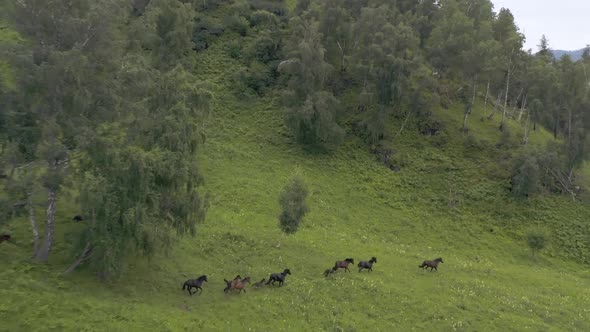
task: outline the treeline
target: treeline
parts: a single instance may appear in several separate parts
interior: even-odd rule
[[[291,13],[283,0],[88,0],[66,1],[14,0],[6,7],[11,25],[23,41],[2,50],[1,57],[8,60],[17,78],[14,88],[0,85],[0,183],[7,194],[0,197],[0,222],[12,218],[15,212],[27,214],[33,233],[33,257],[42,262],[48,261],[54,242],[56,212],[63,197],[73,192],[85,221],[81,231],[70,236],[78,240],[70,272],[83,262],[105,279],[122,273],[126,258],[141,255],[148,257],[169,247],[177,235],[194,234],[206,211],[208,201],[199,188],[203,180],[195,159],[204,139],[204,120],[211,111],[212,90],[196,74],[199,64],[193,53],[205,51],[225,36],[223,49],[243,66],[231,76],[232,92],[243,97],[253,97],[280,90],[284,106],[285,123],[300,144],[334,150],[343,140],[348,124],[342,120],[347,112],[355,112],[354,132],[374,145],[391,136],[386,125],[392,115],[429,124],[433,110],[461,103],[464,116],[463,132],[469,131],[469,117],[476,103],[484,104],[487,120],[497,122],[499,130],[507,130],[506,118],[518,119],[526,129],[521,144],[527,145],[529,132],[543,125],[562,141],[541,151],[527,151],[516,163],[511,188],[517,196],[531,195],[543,188],[576,196],[575,170],[586,157],[588,93],[589,84],[586,68],[590,63],[589,51],[576,63],[566,57],[554,61],[546,39],[536,54],[522,50],[524,39],[507,8],[495,13],[490,0],[299,0]],[[43,228],[35,216],[39,194],[45,196]]]
[[[300,0],[290,22],[285,45],[285,58],[277,69],[289,78],[284,90],[285,122],[301,143],[333,148],[341,142],[344,131],[338,120],[347,110],[340,106],[340,96],[354,90],[357,96],[356,108],[361,112],[361,121],[355,126],[369,142],[376,143],[388,135],[384,124],[390,115],[415,116],[426,123],[433,109],[461,103],[463,111],[463,132],[469,131],[469,117],[476,103],[483,103],[487,121],[497,121],[499,130],[507,131],[506,120],[510,118],[519,121],[525,127],[525,134],[520,138],[522,145],[527,145],[529,132],[541,125],[549,129],[564,144],[549,147],[545,150],[530,152],[515,166],[511,189],[518,196],[530,196],[542,187],[576,196],[575,170],[585,158],[587,135],[590,80],[586,68],[590,63],[590,51],[586,51],[580,61],[574,63],[567,55],[558,60],[553,58],[546,38],[541,39],[538,52],[523,51],[524,39],[510,11],[504,8],[496,12],[490,0],[427,0],[423,1],[401,0],[332,0],[318,1]]]

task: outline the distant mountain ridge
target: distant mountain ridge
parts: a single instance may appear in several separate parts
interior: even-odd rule
[[[553,54],[556,59],[560,59],[563,55],[568,55],[573,59],[571,60],[575,61],[579,60],[582,56],[583,52],[585,48],[580,49],[572,51],[562,50],[552,50]]]

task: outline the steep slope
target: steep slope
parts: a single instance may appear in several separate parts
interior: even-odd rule
[[[207,125],[208,141],[200,156],[212,205],[197,237],[181,239],[169,255],[157,257],[151,262],[132,261],[124,278],[110,284],[99,283],[92,274],[83,270],[68,278],[59,275],[70,261],[68,231],[75,227],[68,219],[76,211],[73,202],[61,201],[59,212],[59,236],[55,254],[48,268],[29,263],[30,237],[25,219],[9,225],[16,242],[0,244],[1,317],[5,317],[0,330],[147,330],[170,331],[202,329],[239,331],[244,330],[417,330],[427,328],[441,330],[589,330],[590,274],[579,263],[586,242],[568,243],[568,239],[588,234],[577,230],[590,215],[590,209],[563,197],[543,197],[527,202],[515,201],[506,193],[508,164],[501,161],[516,148],[500,150],[494,146],[501,138],[494,122],[480,121],[481,109],[472,116],[470,137],[459,133],[461,115],[459,109],[440,110],[433,116],[445,124],[446,137],[422,138],[412,121],[399,136],[391,135],[388,140],[402,171],[394,173],[376,160],[365,143],[350,133],[344,145],[333,154],[313,154],[298,147],[283,126],[279,96],[272,93],[263,98],[243,99],[229,93],[237,63],[225,54],[223,40],[200,55],[196,72],[211,84],[215,97],[215,112]],[[279,190],[293,174],[302,174],[310,187],[310,211],[301,230],[293,236],[282,236],[277,226]],[[224,279],[247,274],[257,281],[287,267],[293,271],[282,288],[249,289],[245,295],[223,295]],[[554,231],[554,246],[545,254],[532,258],[523,239],[523,232],[534,223]],[[341,272],[324,279],[322,272],[337,260],[353,256],[356,260],[378,257],[373,273]],[[202,274],[210,276],[202,295],[190,297],[180,289],[183,281]],[[417,268],[420,261],[441,256],[445,259],[438,272],[427,272]],[[533,144],[543,144],[550,136],[541,131],[532,134]],[[403,119],[392,119],[390,132],[397,133]],[[513,124],[511,133],[515,136],[519,128]]]

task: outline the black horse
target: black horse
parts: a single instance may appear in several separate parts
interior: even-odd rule
[[[202,275],[196,279],[190,279],[186,281],[183,285],[182,290],[188,289],[187,290],[192,297],[193,292],[192,294],[191,290],[192,288],[196,288],[196,289],[195,293],[199,291],[200,290],[202,294],[202,290],[203,292],[202,286],[203,282],[208,282],[207,277],[206,275]]]
[[[7,234],[3,234],[1,235],[0,236],[0,243],[4,242],[5,241],[10,241],[11,239],[11,235]]]
[[[274,285],[274,283],[278,281],[279,282],[279,286],[282,286],[284,282],[286,275],[291,275],[291,273],[289,269],[285,269],[282,273],[275,273],[271,274],[269,279],[266,285],[270,284]]]
[[[425,269],[430,268],[430,271],[434,270],[433,269],[437,271],[437,267],[439,263],[444,263],[442,258],[437,258],[437,259],[430,261],[423,261],[423,263],[418,267]]]
[[[368,271],[372,271],[372,268],[373,264],[377,262],[377,261],[376,257],[372,257],[368,262],[366,261],[360,261],[358,265],[359,269],[359,273],[360,272],[364,269],[367,269]]]
[[[343,268],[346,269],[344,270],[350,272],[349,268],[348,267],[349,264],[354,264],[354,259],[352,258],[347,258],[343,261],[336,261],[334,268],[336,269]]]

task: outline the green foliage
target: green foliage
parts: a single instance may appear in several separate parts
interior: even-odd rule
[[[326,83],[332,68],[324,59],[324,49],[321,42],[316,22],[307,22],[299,18],[295,18],[291,21],[293,34],[288,46],[290,59],[282,62],[279,66],[279,71],[289,75],[289,81],[287,89],[283,94],[284,105],[286,105],[285,122],[300,143],[326,147],[340,144],[344,135],[344,131],[336,122],[339,109],[339,102],[326,88]]]
[[[222,35],[224,31],[224,27],[213,18],[206,16],[198,15],[195,20],[195,23],[193,29],[192,41],[194,45],[194,49],[201,51],[206,49],[218,38]]]
[[[535,254],[544,249],[548,246],[549,242],[549,237],[545,230],[538,229],[532,229],[527,232],[526,237],[528,246],[532,250],[533,254]]]
[[[279,217],[279,226],[284,233],[291,234],[296,233],[302,222],[305,215],[309,210],[306,200],[308,195],[308,190],[306,185],[302,178],[297,176],[290,180],[290,182],[284,187],[279,199],[279,204],[281,205],[282,211]]]
[[[337,146],[342,142],[344,135],[344,131],[337,123],[333,114],[337,112],[340,106],[338,101],[334,96],[327,92],[319,92],[308,96],[303,105],[299,107],[294,107],[290,108],[286,111],[285,118],[286,125],[294,132],[296,138],[300,143],[325,147]]]
[[[173,67],[175,63],[188,55],[191,51],[193,47],[191,42],[193,34],[193,22],[195,18],[194,11],[189,3],[185,3],[175,0],[170,1],[166,0],[156,0],[154,6],[157,7],[158,13],[155,23],[158,40],[157,52],[160,63],[168,68]]]
[[[170,247],[174,233],[196,235],[196,224],[204,219],[205,205],[197,190],[202,178],[196,166],[195,154],[202,137],[199,123],[203,121],[209,112],[211,95],[181,67],[178,66],[166,73],[148,72],[154,83],[138,97],[145,105],[131,124],[131,128],[126,132],[119,126],[105,126],[89,143],[88,159],[82,164],[81,183],[81,206],[84,211],[89,211],[91,221],[82,239],[94,249],[89,263],[103,278],[115,277],[121,272],[127,257],[137,254],[149,257]],[[134,68],[128,75],[138,75]]]
[[[285,0],[248,0],[253,10],[263,10],[274,14],[280,17],[288,15],[288,9]]]
[[[512,186],[511,190],[514,195],[520,197],[531,197],[540,190],[540,171],[537,159],[532,155],[526,154],[516,161],[511,182]]]
[[[227,29],[235,32],[242,36],[246,36],[248,32],[249,26],[249,22],[245,17],[235,14],[230,16],[226,16],[223,21],[223,26]]]

